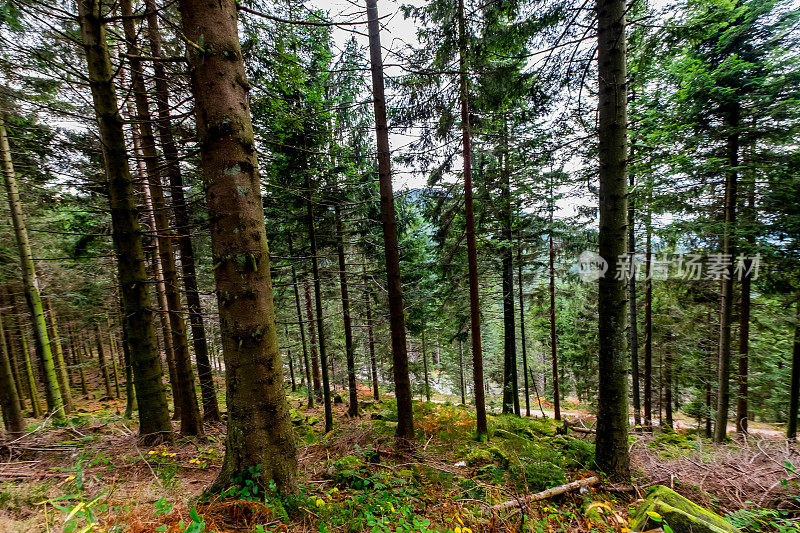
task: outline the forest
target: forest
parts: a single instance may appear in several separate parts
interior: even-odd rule
[[[0,533],[444,532],[609,532],[740,533],[800,531],[800,454],[797,437],[800,402],[800,3],[794,0],[404,0],[24,0],[0,0]]]

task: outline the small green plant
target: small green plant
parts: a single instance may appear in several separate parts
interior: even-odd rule
[[[151,465],[157,473],[164,487],[174,484],[176,480],[176,475],[178,468],[175,458],[177,454],[173,452],[169,452],[164,449],[158,448],[147,452],[147,457],[143,459]]]

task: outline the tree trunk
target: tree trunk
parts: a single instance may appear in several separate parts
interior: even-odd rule
[[[291,354],[290,344],[287,348],[287,356],[289,367],[290,373],[291,389],[292,393],[296,391],[296,387],[294,371],[294,367]],[[288,329],[288,325],[285,325],[285,338],[288,345],[290,342]]]
[[[28,397],[31,401],[33,418],[41,418],[42,412],[36,383],[36,379],[31,360],[31,356],[26,334],[23,329],[19,315],[17,315],[15,323],[18,336],[20,340],[20,352],[22,356],[22,365],[24,369],[26,380],[25,386]],[[15,304],[13,308],[18,309]]]
[[[11,367],[11,362],[7,348],[4,324],[0,314],[0,404],[6,429],[11,435],[19,434],[25,432],[25,424],[19,399],[19,395],[13,375]]]
[[[133,17],[132,0],[121,0],[120,4],[123,17],[123,24],[131,73],[131,81],[136,112],[134,119],[137,125],[140,139],[140,149],[143,156],[153,209],[152,213],[158,245],[158,260],[161,264],[171,333],[181,418],[181,433],[185,435],[202,435],[203,429],[195,388],[195,384],[185,324],[181,315],[182,308],[174,254],[172,234],[165,202],[161,177],[161,170],[154,137],[147,93],[139,49],[136,40],[136,23]]]
[[[553,394],[554,414],[555,420],[561,420],[560,405],[560,390],[559,367],[557,353],[556,311],[554,262],[555,254],[552,231],[552,217],[551,220],[551,227],[549,233],[549,272],[550,320],[550,338]]]
[[[629,315],[629,344],[631,365],[632,395],[635,425],[640,426],[642,422],[641,417],[640,384],[638,352],[638,333],[637,310],[636,275],[637,271],[635,265],[636,242],[635,233],[635,202],[631,194],[636,185],[634,173],[630,173],[629,180],[628,210],[627,217],[628,243],[628,254],[630,262],[630,276],[628,281]],[[630,152],[632,160],[634,154],[632,142]]]
[[[113,398],[113,394],[111,388],[111,384],[109,375],[107,359],[101,329],[98,323],[95,330],[98,353],[98,362],[105,387],[106,393],[106,398]]]
[[[314,284],[314,295],[316,315],[316,333],[318,341],[318,348],[322,378],[321,393],[323,402],[326,433],[332,430],[333,426],[329,372],[325,341],[323,315],[321,287],[317,250],[315,220],[310,173],[306,171],[306,178],[305,182],[307,193],[307,219],[312,265],[312,272]]]
[[[422,334],[422,354],[424,375],[424,379],[425,393],[426,401],[431,402],[431,392],[429,379],[428,366],[427,362],[425,330],[423,325]]]
[[[49,328],[48,334],[50,339],[55,368],[61,394],[63,408],[65,414],[71,413],[74,409],[70,387],[70,379],[65,361],[62,343],[59,334],[56,315],[52,307],[51,297],[46,297],[43,301],[45,313],[48,322]]]
[[[124,304],[124,323],[128,336],[139,406],[140,435],[154,440],[164,437],[171,437],[172,431],[165,394],[161,380],[162,371],[156,348],[152,309],[148,292],[148,282],[145,269],[142,233],[136,211],[121,116],[118,110],[113,76],[115,71],[110,62],[102,10],[102,0],[78,0],[78,7],[82,38],[87,57],[88,71],[96,116],[99,124],[110,202],[113,229],[112,233],[117,257],[119,283]]]
[[[792,445],[796,444],[798,414],[798,409],[800,401],[800,297],[795,305],[796,305],[792,359],[788,423],[787,426],[787,437]]]
[[[466,397],[464,372],[463,355],[463,347],[462,342],[459,338],[458,345],[459,366],[460,376],[460,382],[461,401],[462,405],[466,405]]]
[[[752,274],[749,270],[753,267],[751,259],[744,259],[743,264],[744,271],[741,280],[741,303],[739,321],[739,330],[738,389],[736,428],[738,433],[747,433],[748,429],[748,374],[749,342],[751,307],[751,288]],[[747,253],[752,254],[755,249],[755,234],[752,226],[755,220],[755,184],[751,182],[748,194],[747,222],[749,226],[746,240],[748,245]]]
[[[339,267],[339,273],[341,293],[345,339],[346,358],[349,394],[349,406],[347,412],[348,416],[355,417],[359,416],[358,400],[355,365],[355,352],[353,340],[348,290],[344,241],[344,233],[339,204],[335,205],[335,219],[337,238],[337,247]]]
[[[733,303],[733,265],[731,261],[721,282],[720,301],[720,326],[717,379],[718,383],[717,408],[713,441],[720,444],[726,440],[730,398],[731,323]],[[727,138],[726,144],[728,169],[726,173],[725,190],[724,227],[722,242],[722,257],[732,258],[734,254],[734,236],[736,220],[737,186],[737,173],[739,142],[738,134],[739,114],[738,106],[734,105],[733,109],[729,110],[726,119],[726,124],[732,131]]]
[[[322,387],[317,348],[316,325],[316,321],[313,314],[310,284],[307,273],[304,280],[306,310],[310,336],[310,346],[313,380],[314,394],[318,400],[322,400]]]
[[[406,335],[396,218],[392,182],[383,71],[382,52],[380,41],[378,13],[376,0],[367,0],[367,9],[374,112],[377,147],[381,214],[384,242],[393,362],[393,372],[398,411],[398,424],[396,432],[398,443],[402,446],[411,446],[414,436],[412,398],[408,366]]]
[[[203,407],[203,418],[207,421],[218,421],[220,416],[209,356],[196,273],[194,252],[190,234],[191,225],[183,188],[183,178],[180,167],[180,156],[174,139],[169,96],[168,77],[162,62],[154,61],[152,65],[155,85],[155,99],[159,118],[156,123],[165,163],[164,171],[169,181],[171,204],[176,226],[176,238],[181,264],[181,275],[184,287],[194,350],[200,384]],[[161,37],[155,0],[145,0],[150,52],[155,57],[162,57]]]
[[[467,63],[467,43],[466,26],[463,0],[458,0],[458,7],[459,85],[459,94],[461,114],[462,151],[463,167],[465,214],[470,304],[470,332],[472,344],[473,370],[473,379],[475,386],[476,420],[476,431],[478,439],[482,440],[488,434],[486,414],[481,329],[478,272],[477,270],[477,252],[475,230],[472,182],[472,144],[469,117],[469,93]]]
[[[179,0],[184,35],[190,44],[187,49],[196,113],[198,136],[210,223],[211,243],[226,371],[228,422],[225,457],[222,468],[214,484],[216,488],[228,486],[236,475],[243,475],[262,487],[274,479],[279,492],[286,495],[298,493],[296,446],[282,379],[282,366],[276,331],[269,257],[259,175],[247,93],[249,89],[239,41],[235,0],[202,3],[191,0]],[[251,471],[258,468],[261,476],[255,479]]]
[[[651,237],[651,212],[648,206],[646,225],[645,273],[645,320],[644,373],[644,426],[651,430],[653,425],[652,408],[652,287],[651,272],[652,260]]]
[[[501,165],[501,200],[502,284],[504,351],[504,364],[503,413],[513,413],[520,416],[517,370],[515,313],[514,308],[512,224],[511,193],[509,159],[505,121],[504,121],[502,138],[503,150]]]
[[[518,275],[519,313],[520,313],[520,338],[522,354],[524,380],[526,417],[530,417],[530,404],[529,383],[527,357],[526,344],[525,319],[523,293],[522,261],[521,244],[518,249],[518,259],[517,261]]]
[[[291,266],[292,282],[295,299],[295,304],[303,352],[303,360],[305,372],[308,404],[309,409],[314,407],[314,392],[312,386],[312,381],[311,372],[305,334],[305,327],[301,309],[300,297],[296,271],[294,263]],[[294,254],[292,246],[291,236],[289,236],[289,247],[290,255]]]
[[[42,368],[47,407],[55,420],[64,420],[63,404],[52,352],[42,301],[39,293],[36,272],[17,185],[4,118],[0,115],[0,148],[3,160],[3,173],[13,227],[19,255],[22,278],[26,299],[31,316],[37,353]]]
[[[366,323],[367,321],[367,339],[370,358],[370,362],[373,391],[373,398],[376,402],[380,400],[379,385],[375,347],[372,315],[371,306],[372,293],[370,289],[369,282],[366,272],[366,259],[365,257],[363,270],[365,289]]]
[[[137,409],[136,393],[133,380],[133,375],[131,361],[131,356],[126,331],[124,327],[122,329],[122,339],[123,361],[125,369],[126,406],[124,418],[131,418],[134,410]],[[120,300],[118,310],[122,312],[122,303]],[[120,323],[122,323],[122,318],[120,313],[119,315]]]
[[[174,419],[180,419],[182,402],[180,392],[175,361],[176,357],[173,345],[173,338],[169,316],[168,304],[160,251],[161,239],[153,239],[155,248],[151,263],[152,271],[155,282],[156,295],[159,305],[159,318],[171,392],[173,401]],[[150,226],[151,231],[156,232],[156,224],[154,216],[155,210],[152,203],[151,191],[145,171],[142,157],[137,157],[136,162],[144,204]],[[135,128],[132,128],[133,149],[140,155],[140,141],[138,133]],[[131,118],[134,113],[130,113]]]
[[[672,353],[671,349],[672,335],[668,332],[665,338],[665,345],[663,349],[663,362],[664,366],[663,377],[664,395],[665,417],[665,427],[674,430],[672,400],[673,402],[672,375]]]
[[[79,381],[82,396],[83,395],[87,395],[88,392],[85,374],[84,363],[81,347],[76,341],[76,333],[70,328],[68,335],[73,356],[74,363],[78,369]]]
[[[598,22],[598,111],[600,211],[599,254],[610,265],[617,265],[617,258],[625,254],[627,199],[627,118],[625,12],[625,0],[597,0]],[[599,317],[599,376],[596,457],[598,465],[613,481],[626,482],[630,479],[628,445],[628,361],[625,342],[626,296],[625,281],[613,275],[607,275],[599,279],[598,313]]]

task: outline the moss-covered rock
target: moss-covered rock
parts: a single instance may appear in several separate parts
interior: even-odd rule
[[[481,448],[470,451],[470,452],[465,459],[466,464],[470,466],[481,466],[494,462],[491,455],[486,449]]]
[[[645,531],[661,527],[665,524],[675,533],[740,533],[740,531],[715,513],[702,507],[687,499],[665,486],[657,485],[649,490],[646,500],[633,512],[630,527],[632,531]]]

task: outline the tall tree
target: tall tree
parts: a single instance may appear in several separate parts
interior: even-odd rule
[[[33,257],[25,223],[20,197],[4,118],[0,115],[0,148],[3,160],[3,175],[19,256],[26,301],[32,318],[34,335],[37,351],[42,368],[47,406],[55,420],[64,420],[63,405],[52,352],[42,300],[38,288],[38,284]]]
[[[598,0],[596,6],[598,17],[598,112],[600,207],[599,255],[610,265],[617,265],[617,259],[625,254],[627,202],[627,117],[625,13],[626,5],[624,0]],[[602,276],[599,281],[598,309],[599,317],[599,379],[596,454],[598,466],[614,480],[625,481],[630,478],[628,444],[628,424],[627,363],[625,339],[625,282],[621,277],[612,275]]]
[[[147,441],[171,437],[172,431],[164,388],[161,382],[162,371],[156,345],[152,308],[148,291],[148,283],[145,267],[142,234],[134,199],[133,188],[123,130],[123,122],[118,108],[114,78],[115,70],[110,62],[105,23],[107,7],[102,0],[79,0],[78,9],[82,40],[85,51],[95,113],[99,126],[111,211],[114,244],[117,257],[118,279],[124,310],[124,321],[130,352],[139,409],[139,432]]]
[[[385,94],[382,53],[379,29],[379,20],[376,0],[367,0],[367,8],[373,101],[377,147],[381,213],[386,263],[386,267],[395,390],[398,408],[398,423],[396,434],[399,445],[410,445],[414,437],[411,387],[409,378],[402,282],[399,262],[400,258],[392,181]]]
[[[227,486],[236,475],[243,476],[262,486],[274,479],[278,490],[287,495],[298,492],[296,446],[283,385],[283,368],[277,340],[269,256],[254,139],[247,95],[249,88],[245,73],[237,27],[236,2],[231,0],[210,3],[193,0],[181,0],[179,4],[184,34],[190,44],[187,48],[196,112],[199,145],[209,213],[213,260],[226,372],[228,423],[225,458],[215,486]],[[260,467],[261,477],[252,475]]]
[[[184,286],[194,351],[200,384],[203,407],[203,418],[207,421],[217,421],[220,417],[209,357],[203,314],[196,274],[194,249],[190,235],[190,220],[184,192],[184,182],[180,164],[180,157],[174,137],[167,73],[162,61],[154,61],[152,65],[158,118],[156,124],[165,164],[164,173],[168,179],[172,211],[174,215],[177,246],[179,251],[181,268],[181,276]],[[155,57],[162,57],[163,53],[155,0],[145,0],[148,35],[151,54]]]

